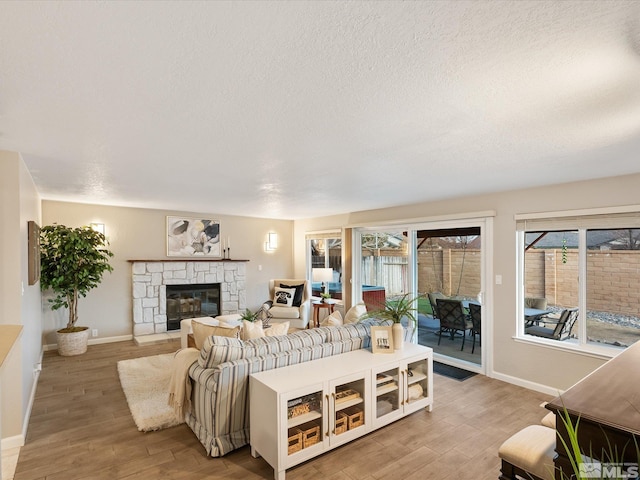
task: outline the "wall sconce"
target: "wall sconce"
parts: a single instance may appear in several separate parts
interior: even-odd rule
[[[267,236],[267,242],[265,242],[265,251],[269,252],[274,251],[278,248],[278,237],[277,233],[271,232],[269,232]]]
[[[93,230],[105,235],[105,224],[101,223],[90,223],[90,228]]]

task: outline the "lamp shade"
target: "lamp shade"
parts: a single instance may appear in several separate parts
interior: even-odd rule
[[[312,273],[312,280],[316,282],[333,282],[333,268],[313,268]]]

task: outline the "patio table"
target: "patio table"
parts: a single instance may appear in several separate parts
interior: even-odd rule
[[[553,312],[550,310],[544,310],[524,307],[524,311],[525,321],[528,326],[535,324],[539,324],[541,318],[548,314]]]

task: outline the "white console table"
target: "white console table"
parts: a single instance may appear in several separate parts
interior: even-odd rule
[[[274,469],[275,480],[284,480],[286,469],[308,460],[423,408],[431,411],[433,403],[433,371],[432,348],[406,343],[403,350],[390,354],[372,354],[370,350],[360,350],[250,375],[250,436],[251,452],[254,457],[262,456]]]

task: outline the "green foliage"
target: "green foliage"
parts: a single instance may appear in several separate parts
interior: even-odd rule
[[[87,226],[74,228],[53,224],[42,228],[40,238],[41,268],[41,276],[40,281],[42,290],[51,289],[56,296],[49,300],[53,311],[64,307],[69,309],[69,318],[66,329],[73,329],[78,319],[77,306],[79,296],[85,297],[90,290],[98,286],[105,271],[114,271],[108,262],[113,255],[106,247],[108,243],[104,235]]]
[[[373,318],[384,320],[391,320],[395,323],[400,323],[404,317],[413,322],[414,326],[417,324],[417,316],[416,303],[422,295],[420,295],[413,297],[411,293],[406,293],[401,296],[393,299],[387,299],[384,304],[383,308],[369,312],[361,317],[362,319]]]
[[[606,439],[608,446],[608,451],[603,449],[599,454],[595,454],[590,447],[587,452],[585,448],[580,446],[578,439],[578,430],[580,422],[580,417],[577,417],[574,424],[568,410],[564,408],[562,414],[558,416],[567,432],[568,442],[560,435],[557,436],[566,451],[574,474],[570,475],[566,472],[562,471],[562,478],[580,480],[612,478],[603,471],[597,472],[595,477],[592,472],[588,477],[584,475],[580,468],[580,464],[585,461],[592,461],[598,463],[622,464],[625,457],[626,448],[632,445],[626,444],[622,447],[622,451],[618,451],[617,446],[612,445],[608,437]],[[640,447],[634,434],[633,439],[633,445],[635,448],[635,463],[640,463]]]
[[[255,313],[251,312],[251,310],[247,308],[244,313],[243,312],[240,316],[242,320],[246,320],[247,321],[252,322],[256,321],[259,315],[260,311],[256,311]]]

